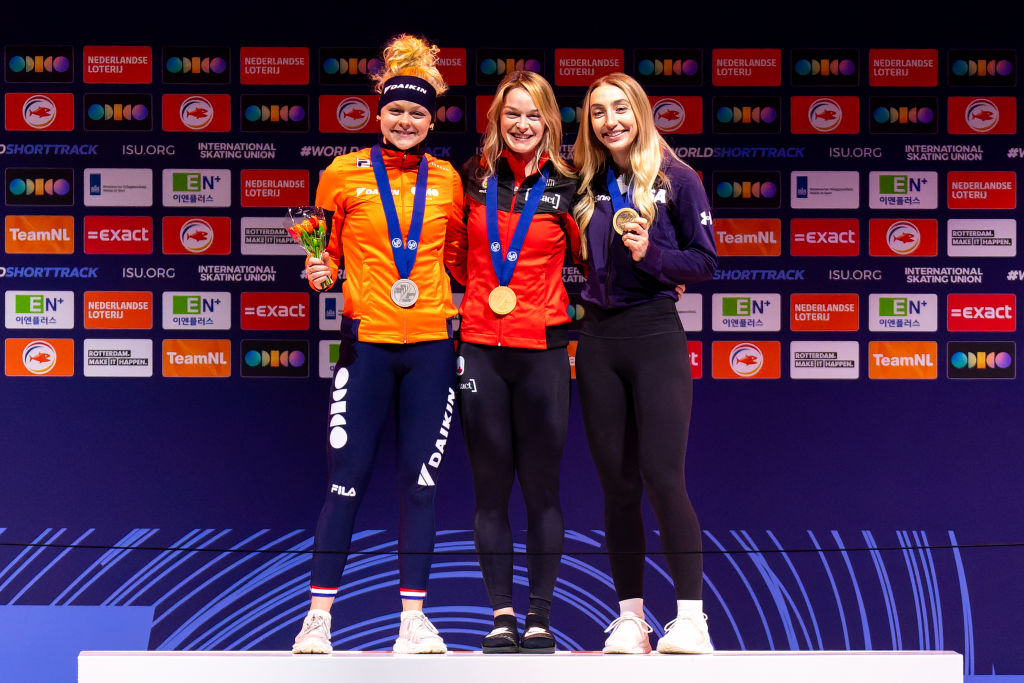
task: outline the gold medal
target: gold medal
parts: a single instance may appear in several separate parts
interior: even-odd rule
[[[636,221],[639,216],[638,212],[629,207],[625,207],[616,211],[613,216],[613,227],[616,232],[621,235],[624,233],[624,226],[629,223]]]
[[[515,292],[509,286],[498,286],[491,291],[488,298],[488,303],[491,310],[497,315],[506,315],[512,311],[516,306],[517,300]]]

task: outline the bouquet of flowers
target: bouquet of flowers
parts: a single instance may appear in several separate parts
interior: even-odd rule
[[[323,209],[315,206],[304,206],[300,207],[289,208],[284,223],[287,230],[293,239],[301,245],[307,254],[316,258],[323,258],[327,245],[327,229]],[[327,279],[322,285],[321,290],[325,290],[333,285],[329,275]]]

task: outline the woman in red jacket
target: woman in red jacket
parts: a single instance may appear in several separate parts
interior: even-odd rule
[[[462,171],[466,200],[466,227],[452,239],[453,258],[446,258],[456,279],[467,285],[462,304],[457,378],[460,416],[473,474],[476,503],[474,529],[479,561],[494,613],[494,629],[482,641],[483,652],[554,652],[555,640],[549,629],[550,608],[561,555],[564,530],[559,497],[559,471],[568,418],[570,387],[568,355],[568,296],[561,280],[566,245],[578,251],[578,228],[568,210],[577,186],[570,167],[560,158],[561,119],[550,85],[538,74],[516,70],[503,80],[490,107],[482,153],[467,162]],[[513,573],[513,543],[508,514],[509,496],[517,476],[525,499],[528,524],[526,549],[531,598],[523,636],[520,640],[512,599]]]
[[[330,609],[337,594],[349,548],[356,512],[368,484],[379,439],[391,400],[396,401],[398,457],[397,470],[400,501],[399,552],[400,593],[403,609],[395,653],[445,653],[445,644],[422,610],[434,541],[434,492],[455,402],[450,318],[456,314],[442,260],[450,224],[461,224],[462,186],[451,164],[431,157],[420,150],[435,112],[435,98],[447,88],[434,63],[438,49],[412,36],[396,37],[384,51],[386,67],[378,79],[381,144],[336,158],[324,173],[317,189],[316,204],[334,214],[327,254],[307,260],[307,276],[313,289],[323,291],[328,276],[334,283],[344,255],[344,302],[341,351],[334,375],[329,414],[329,479],[316,533],[312,569],[310,610],[292,648],[295,653],[331,653]]]

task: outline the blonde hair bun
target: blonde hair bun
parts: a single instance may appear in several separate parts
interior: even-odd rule
[[[384,69],[373,77],[376,82],[375,91],[381,92],[386,81],[395,76],[415,76],[427,81],[433,86],[437,95],[442,94],[449,89],[436,65],[437,58],[440,48],[423,38],[407,34],[401,34],[391,39],[383,50]]]

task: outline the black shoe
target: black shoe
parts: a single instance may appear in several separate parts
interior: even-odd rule
[[[538,626],[529,626],[521,639],[519,651],[522,653],[533,654],[549,654],[554,652],[556,643],[555,638],[546,627]]]
[[[497,654],[502,653],[506,654],[519,652],[518,635],[516,627],[513,625],[512,627],[504,626],[498,626],[483,638],[482,645],[482,651],[486,654]]]

